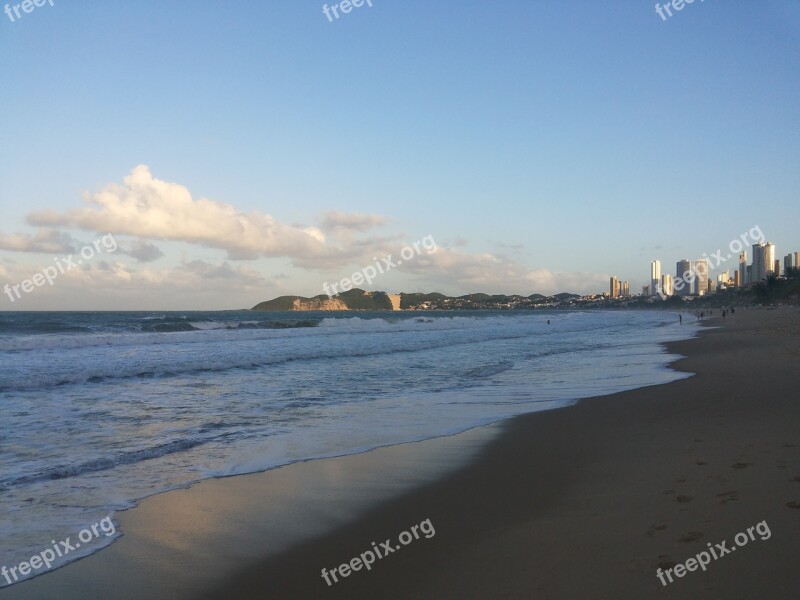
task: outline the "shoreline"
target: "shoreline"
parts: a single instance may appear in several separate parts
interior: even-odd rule
[[[395,436],[375,436],[375,441],[364,438],[361,445],[345,445],[327,452],[292,459],[281,464],[277,461],[254,461],[252,465],[226,471],[222,469],[215,474],[199,475],[191,480],[150,491],[137,496],[126,496],[127,508],[119,507],[114,514],[120,515],[135,507],[148,498],[193,486],[212,479],[222,479],[266,472],[310,460],[323,460],[370,452],[377,449],[405,444],[414,444],[438,438],[455,435],[490,424],[497,424],[511,417],[511,412],[548,410],[578,401],[573,396],[563,395],[560,399],[552,394],[546,397],[533,398],[534,402],[526,407],[515,407],[510,412],[499,406],[494,414],[453,414],[456,420],[448,424],[443,422],[440,426],[415,428],[414,436],[409,428]],[[652,365],[639,372],[648,374],[636,377],[637,369],[626,368],[625,363],[631,362],[630,357],[619,359],[601,379],[606,376],[610,384],[606,386],[594,385],[590,377],[588,385],[578,385],[566,393],[584,397],[591,391],[597,394],[607,395],[621,391],[634,385],[653,385],[655,379],[670,380],[676,376],[666,365],[674,358],[667,355],[663,345],[652,339],[646,327],[632,329],[645,345],[648,351],[638,347],[631,351],[641,356],[632,364],[646,363],[645,356],[652,357]],[[103,544],[83,545],[80,550],[71,552],[69,564],[56,564],[52,571],[34,572],[35,576],[17,583],[23,585],[37,577],[46,576],[79,560],[103,551],[115,541],[103,538]],[[676,327],[659,327],[669,324],[667,319],[658,317],[658,327],[652,331],[660,339],[670,339],[678,335],[695,336],[697,327],[686,327],[681,331]],[[57,535],[66,536],[72,534],[82,527],[80,520],[67,530],[60,530]],[[56,521],[50,531],[61,529]],[[124,534],[128,529],[122,525],[120,534]],[[671,330],[671,334],[657,333]],[[39,549],[37,544],[30,552]],[[619,349],[625,354],[625,346]],[[286,545],[282,539],[279,546]]]
[[[476,565],[490,568],[493,589],[517,598],[518,585],[536,573],[506,566],[516,561],[514,552],[501,561],[487,552],[483,563],[469,541],[480,538],[482,547],[502,539],[504,548],[517,548],[519,553],[530,555],[531,546],[524,532],[534,516],[545,520],[551,535],[559,529],[546,514],[564,506],[564,500],[591,475],[587,466],[605,438],[597,428],[587,427],[587,418],[609,421],[602,415],[613,402],[617,416],[621,405],[649,401],[675,386],[692,387],[696,377],[579,401],[570,407],[517,416],[452,436],[379,448],[359,454],[297,463],[260,473],[207,480],[188,488],[146,498],[137,508],[118,514],[125,536],[103,552],[32,580],[1,590],[10,598],[66,597],[101,598],[112,586],[116,598],[177,597],[225,597],[236,598],[261,597],[269,590],[282,589],[284,597],[411,597],[445,597],[457,588],[459,597],[482,597],[475,580],[463,579],[461,588],[441,574],[463,569],[449,564],[454,553],[462,559],[464,572],[474,574]],[[321,567],[334,567],[370,548],[370,542],[392,536],[427,518],[437,530],[434,538],[417,540],[368,572],[357,573],[328,588],[320,575]],[[290,518],[301,519],[304,540],[277,554],[266,551],[254,531],[280,538],[265,515],[282,503]],[[668,352],[691,356],[670,364],[673,370],[699,372],[684,363],[697,359],[691,346],[709,335],[705,331],[700,337],[666,344]],[[148,568],[151,577],[177,582],[170,591],[136,577],[137,568]],[[369,495],[360,505],[348,507],[354,485]],[[562,587],[541,585],[547,597],[570,597]],[[292,525],[283,524],[285,539],[297,536],[298,520]],[[283,485],[284,494],[280,499],[266,490]],[[469,522],[472,513],[483,515],[484,523]],[[542,451],[543,461],[530,456],[531,448]],[[700,541],[718,541],[726,538],[708,534]],[[519,476],[523,465],[537,476]],[[488,484],[497,485],[498,494],[486,493]],[[213,552],[196,548],[212,542]],[[580,443],[571,444],[568,436],[577,435]],[[549,559],[547,572],[559,569]],[[644,569],[655,584],[654,570]],[[188,572],[194,584],[184,587]],[[706,324],[723,324],[717,316]],[[714,563],[713,572],[722,571],[721,563]],[[432,467],[420,473],[420,463]],[[566,569],[565,579],[576,577]],[[741,529],[731,528],[729,538]]]
[[[777,394],[771,411],[759,410],[740,388],[767,393],[784,390],[795,360],[787,351],[798,354],[799,312],[741,311],[732,321],[710,318],[705,329],[698,338],[666,344],[669,352],[686,356],[670,365],[695,377],[580,402],[558,410],[518,416],[505,422],[502,433],[481,452],[477,461],[436,483],[417,489],[362,516],[357,523],[248,568],[201,598],[255,598],[269,590],[282,590],[286,597],[480,598],[540,596],[550,598],[596,597],[639,598],[661,592],[677,598],[753,597],[794,598],[795,575],[784,559],[799,550],[797,513],[787,505],[800,498],[800,463],[798,459],[800,408],[788,394]],[[655,578],[658,566],[680,561],[763,520],[772,526],[771,543],[715,563],[705,573],[693,573],[665,587]],[[319,573],[360,555],[375,540],[391,537],[428,517],[436,528],[436,537],[416,541],[369,572],[354,573],[327,587]],[[741,372],[725,381],[726,359],[734,359]],[[704,394],[703,385],[723,375],[715,394]],[[764,377],[748,377],[752,368],[765,370]],[[753,412],[764,419],[760,425],[751,418]],[[739,443],[736,433],[746,438],[749,443]],[[743,571],[751,577],[742,583]]]

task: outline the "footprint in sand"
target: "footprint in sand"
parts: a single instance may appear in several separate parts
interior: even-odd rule
[[[729,502],[738,500],[739,498],[738,492],[735,490],[729,490],[731,491],[724,492],[716,495],[722,499],[718,502],[721,504],[726,504]]]
[[[679,495],[674,498],[675,502],[682,503],[686,503],[691,502],[693,498],[689,496],[685,495]]]
[[[739,469],[743,469],[753,465],[750,463],[738,462],[733,465],[732,464],[732,468]]]
[[[799,482],[800,482],[800,475],[796,476],[792,479],[788,481]]]
[[[701,460],[697,460],[696,463],[699,466],[703,466],[709,464],[706,462]]]
[[[678,538],[678,542],[688,543],[692,542],[704,536],[702,532],[693,531],[685,534]]]
[[[793,509],[800,509],[800,502],[794,501],[786,503],[786,507]]]
[[[659,524],[655,524],[651,525],[649,529],[645,533],[645,535],[649,536],[653,536],[655,531],[662,531],[666,529],[667,525],[663,523],[657,523]]]

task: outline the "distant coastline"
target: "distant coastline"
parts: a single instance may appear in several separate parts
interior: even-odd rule
[[[311,298],[295,295],[281,296],[258,304],[249,310],[260,312],[291,311],[361,311],[438,310],[515,310],[538,309],[588,309],[643,308],[691,310],[737,306],[800,304],[800,278],[794,277],[787,280],[773,279],[753,287],[723,290],[713,294],[701,296],[671,296],[665,299],[658,296],[646,296],[610,297],[606,294],[581,295],[570,293],[561,293],[549,296],[534,293],[529,296],[477,293],[451,297],[441,293],[406,293],[392,294],[382,291],[371,292],[356,288],[333,296],[322,294]]]
[[[283,296],[257,304],[251,310],[260,312],[275,311],[340,311],[357,310],[380,311],[419,310],[476,310],[499,309],[550,308],[560,307],[566,302],[576,301],[582,297],[575,294],[565,293],[549,296],[534,294],[529,296],[513,295],[491,295],[479,293],[453,297],[438,293],[409,293],[391,294],[382,291],[370,292],[358,288],[329,297],[323,294],[311,298],[291,295]]]

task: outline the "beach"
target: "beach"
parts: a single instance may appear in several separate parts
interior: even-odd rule
[[[211,480],[146,499],[137,507],[117,515],[125,535],[108,549],[52,573],[0,591],[3,598],[533,598],[796,598],[796,556],[800,546],[800,410],[797,400],[797,362],[800,357],[800,313],[796,310],[739,309],[731,318],[710,317],[699,338],[668,343],[669,352],[685,356],[672,367],[695,375],[686,379],[585,400],[573,406],[516,417],[450,437],[383,448],[361,454],[298,463],[263,473]],[[770,536],[751,536],[748,543],[693,570],[662,585],[656,570],[671,569],[726,539],[730,548],[736,535],[766,521]],[[380,546],[385,539],[398,549],[328,585],[322,575]],[[425,521],[436,534],[409,536],[399,545],[398,536]]]
[[[611,4],[540,1],[495,3],[362,0],[216,3],[18,1],[0,4],[5,123],[0,166],[0,600],[476,599],[639,600],[644,598],[800,600],[797,558],[800,547],[800,202],[800,0],[756,3],[683,0]]]

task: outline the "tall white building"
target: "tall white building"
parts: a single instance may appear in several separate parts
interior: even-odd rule
[[[767,254],[766,259],[768,265],[777,265],[778,272],[780,269],[780,263],[775,258],[775,248],[774,244],[768,242],[766,245],[767,250],[766,253]],[[771,268],[770,271],[774,272],[776,268]],[[779,271],[776,275],[780,275]]]
[[[775,258],[775,247],[773,243],[761,243],[752,245],[753,254],[752,277],[747,283],[754,283],[765,280],[774,270]]]
[[[611,276],[609,284],[609,294],[611,298],[617,298],[620,294],[619,281],[616,276]]]
[[[673,295],[673,291],[672,278],[670,274],[663,274],[661,277],[661,291],[664,296],[668,297]]]
[[[654,260],[656,261],[651,262],[651,272],[650,295],[658,295],[659,287],[661,283],[661,264],[659,260]]]

